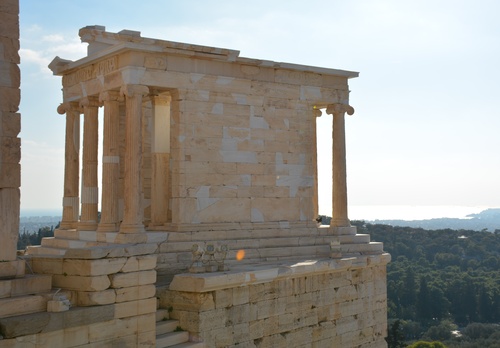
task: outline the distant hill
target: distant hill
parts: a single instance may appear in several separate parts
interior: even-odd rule
[[[500,208],[495,208],[493,209],[488,209],[476,214],[467,215],[467,218],[462,219],[456,218],[439,218],[420,220],[413,220],[409,221],[405,220],[367,220],[367,222],[371,222],[379,224],[384,224],[394,226],[403,226],[426,229],[430,230],[445,229],[461,230],[462,229],[480,231],[486,230],[490,232],[500,231]]]

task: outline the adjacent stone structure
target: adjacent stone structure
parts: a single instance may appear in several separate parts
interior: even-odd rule
[[[290,64],[240,57],[238,51],[145,38],[135,31],[108,32],[100,25],[80,29],[81,41],[88,43],[88,56],[73,62],[56,57],[49,66],[63,81],[63,100],[57,111],[66,118],[63,218],[54,238],[44,238],[41,246],[29,247],[27,253],[31,268],[43,277],[51,276],[52,286],[62,289],[59,294],[31,296],[32,312],[15,312],[18,302],[9,300],[0,315],[1,346],[12,347],[25,343],[34,346],[165,346],[190,340],[191,347],[333,347],[386,347],[386,265],[390,258],[381,243],[371,242],[368,235],[358,234],[348,218],[344,116],[355,113],[349,102],[348,80],[359,75],[355,72]],[[318,210],[316,120],[322,109],[333,118],[333,205],[331,226],[321,226],[316,221]],[[205,243],[221,249],[226,267],[206,267],[196,257]],[[102,146],[102,183],[98,183],[98,148]],[[0,298],[14,295],[12,291],[0,285]],[[196,265],[190,269],[212,272],[188,273],[194,259]],[[98,134],[99,122],[103,122],[103,134]],[[154,323],[166,317],[164,324]]]
[[[20,188],[20,139],[18,135],[20,131],[20,116],[18,112],[20,101],[20,71],[18,66],[20,59],[18,54],[19,46],[19,6],[17,0],[5,0],[0,5],[0,278],[4,276],[15,275],[19,268],[15,263],[19,226]],[[1,263],[9,260],[9,265]]]

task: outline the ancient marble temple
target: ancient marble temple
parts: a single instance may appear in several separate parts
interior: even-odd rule
[[[348,80],[359,75],[355,72],[240,57],[239,51],[146,38],[136,31],[108,32],[100,25],[80,29],[81,41],[88,44],[87,56],[73,62],[56,57],[49,66],[55,75],[62,77],[62,99],[57,111],[66,118],[64,191],[61,223],[53,238],[43,238],[42,245],[27,248],[28,259],[34,272],[52,276],[52,286],[61,289],[72,306],[89,311],[99,307],[101,316],[60,327],[52,323],[41,330],[28,330],[40,342],[56,336],[66,346],[165,346],[184,342],[193,347],[386,347],[386,265],[390,258],[381,243],[371,242],[369,235],[361,234],[350,224],[347,207],[345,119],[355,111],[349,104]],[[332,221],[328,227],[317,222],[318,208],[316,117],[333,117]],[[0,312],[0,326],[12,328],[7,341],[14,343],[20,340],[14,321],[4,323]],[[74,338],[66,326],[86,332]]]
[[[239,51],[142,38],[139,32],[125,30],[115,34],[96,26],[80,29],[81,40],[88,43],[88,57],[72,62],[57,58],[49,65],[54,73],[63,77],[63,102],[57,111],[66,115],[66,160],[62,228],[101,232],[142,233],[146,230],[176,230],[197,224],[218,223],[272,223],[284,221],[294,224],[312,223],[317,215],[315,117],[321,115],[320,108],[324,108],[334,119],[334,217],[332,228],[349,227],[345,177],[344,114],[355,111],[348,104],[348,79],[359,75],[354,72],[301,66],[239,57]],[[97,148],[103,147],[102,170],[102,186],[97,182]],[[98,139],[98,110],[103,107],[103,140]],[[79,117],[83,115],[83,147],[80,143]],[[83,152],[81,177],[78,159],[80,148]],[[98,202],[101,198],[101,217],[98,223]]]

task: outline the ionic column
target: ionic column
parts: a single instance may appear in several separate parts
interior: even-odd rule
[[[326,110],[327,114],[333,115],[333,124],[332,139],[333,143],[332,156],[332,217],[330,227],[334,233],[344,234],[343,228],[350,228],[351,226],[348,218],[347,205],[346,160],[345,131],[345,113],[352,115],[355,111],[350,105],[337,103],[328,105]]]
[[[151,97],[152,103],[153,125],[151,146],[152,158],[151,202],[151,225],[159,226],[165,224],[168,218],[169,199],[168,192],[170,150],[170,109],[171,97],[167,95],[160,95]]]
[[[79,160],[80,138],[80,117],[81,109],[76,102],[61,104],[57,109],[59,114],[66,114],[65,154],[64,188],[63,199],[63,209],[62,220],[60,224],[60,229],[76,229],[79,216]]]
[[[318,191],[318,174],[317,169],[318,167],[317,156],[313,156],[313,168],[316,168],[316,174],[314,177],[314,182],[313,205],[313,218],[317,218],[319,214],[319,204],[318,200],[319,196]],[[318,154],[317,147],[317,139],[316,124],[315,122],[314,133],[314,139],[312,140],[313,148],[310,152]],[[322,114],[321,110],[314,108],[313,111],[313,116],[317,118],[322,116]]]
[[[95,231],[97,227],[98,215],[98,111],[99,103],[97,97],[88,97],[81,100],[80,104],[83,108],[84,117],[83,148],[82,173],[81,213],[81,217],[78,226],[79,230]]]
[[[143,96],[148,94],[149,88],[142,85],[125,85],[121,88],[120,93],[125,96],[126,107],[125,134],[124,187],[124,216],[119,231],[121,233],[136,233],[145,232],[143,221],[141,169],[142,151],[142,102]]]
[[[117,91],[105,91],[100,94],[99,100],[104,103],[103,145],[102,174],[102,179],[101,218],[97,230],[101,232],[112,232],[118,230],[119,220],[119,210],[118,206],[119,184],[120,165],[119,148],[119,103],[120,93]]]

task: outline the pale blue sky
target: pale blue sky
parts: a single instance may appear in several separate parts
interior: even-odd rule
[[[347,160],[349,205],[354,206],[379,205],[419,205],[500,206],[500,20],[500,2],[494,0],[456,1],[423,0],[307,1],[216,1],[46,0],[20,0],[22,92],[21,112],[22,116],[22,208],[59,208],[62,202],[64,146],[64,118],[55,111],[62,99],[60,78],[52,76],[47,64],[56,56],[74,60],[86,55],[86,44],[79,43],[78,30],[87,25],[104,25],[109,32],[127,29],[141,31],[142,36],[241,50],[240,56],[326,67],[360,72],[360,77],[350,80],[351,104],[357,112],[347,119]],[[329,197],[319,203],[326,215],[329,210]],[[320,157],[329,162],[330,154],[320,149]],[[328,180],[319,183],[327,188]]]

